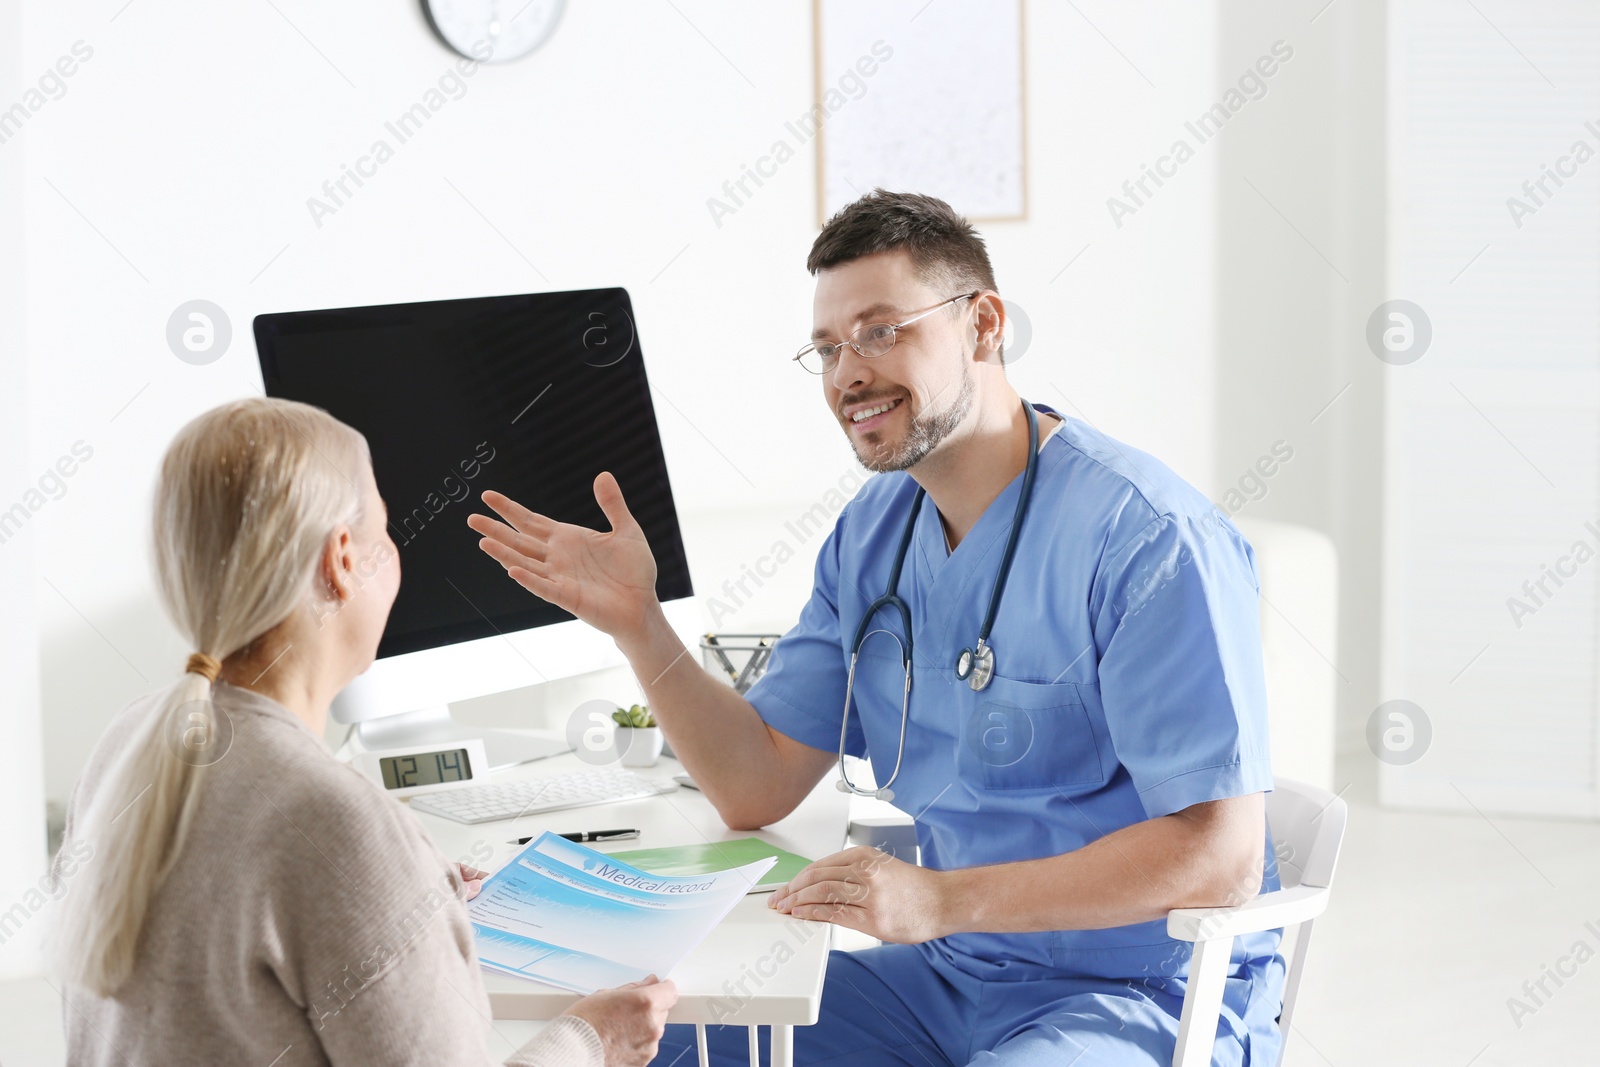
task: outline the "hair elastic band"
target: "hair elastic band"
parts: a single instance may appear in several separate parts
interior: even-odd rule
[[[221,668],[221,663],[213,657],[204,653],[196,652],[188,658],[185,669],[185,673],[198,673],[214,684],[219,676]]]

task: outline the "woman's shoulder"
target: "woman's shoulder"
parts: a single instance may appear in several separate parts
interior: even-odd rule
[[[254,866],[281,932],[326,961],[383,938],[386,927],[421,904],[433,909],[456,888],[447,864],[412,811],[327,750],[325,743],[296,719],[286,720],[223,694],[218,706],[233,718],[233,741],[207,786],[206,813],[198,822],[210,843],[231,851],[243,848],[271,853]]]
[[[96,787],[118,756],[154,729],[173,758],[190,759],[195,751],[204,752],[203,796],[192,819],[188,846],[206,855],[245,859],[251,878],[323,887],[338,885],[369,895],[413,894],[418,887],[434,882],[445,863],[414,814],[328,750],[327,745],[287,708],[261,695],[224,684],[214,688],[206,698],[173,708],[174,687],[137,697],[113,716],[82,773],[68,817],[93,799]],[[185,731],[211,731],[209,744],[186,748]]]
[[[128,751],[138,740],[141,730],[154,726],[153,719],[171,697],[174,687],[165,687],[136,697],[112,714],[100,736],[91,748],[69,798],[68,813],[69,827],[76,814],[84,810],[98,796],[99,786],[106,781],[118,758]]]
[[[232,737],[217,761],[216,784],[242,796],[247,805],[275,815],[310,839],[330,842],[355,864],[374,851],[376,863],[391,862],[398,846],[412,846],[422,833],[413,815],[401,804],[328,750],[326,743],[285,708],[231,687],[219,687],[216,693],[216,727]]]

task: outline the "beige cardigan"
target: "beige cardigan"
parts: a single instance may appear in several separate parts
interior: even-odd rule
[[[409,809],[331,755],[322,741],[282,704],[222,682],[214,697],[234,735],[225,755],[209,768],[196,818],[174,871],[153,898],[129,980],[109,999],[67,987],[64,1016],[70,1063],[77,1065],[184,1065],[251,1064],[263,1067],[340,1064],[484,1065],[491,1063],[585,1067],[604,1065],[601,1041],[590,1023],[572,1016],[560,1017],[520,1050],[502,1039],[492,1053],[486,1046],[490,1013],[457,876]],[[116,717],[97,746],[71,798],[63,856],[73,852],[74,815],[89,805],[111,759],[141,718],[153,714],[163,693],[138,699]]]

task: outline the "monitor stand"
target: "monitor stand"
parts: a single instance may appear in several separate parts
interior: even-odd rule
[[[511,731],[469,727],[458,723],[451,717],[448,705],[436,705],[400,714],[363,721],[354,725],[351,734],[356,743],[368,751],[422,744],[442,743],[477,738],[483,739],[492,772],[520,764],[569,752],[573,750],[565,740]]]

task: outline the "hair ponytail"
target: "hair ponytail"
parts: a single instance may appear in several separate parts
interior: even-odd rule
[[[111,759],[86,811],[75,812],[71,835],[92,845],[92,858],[73,878],[64,899],[53,956],[63,978],[102,996],[112,995],[135,966],[138,940],[154,896],[177,862],[211,766],[227,754],[233,726],[210,698],[221,662],[271,630],[305,603],[327,538],[340,524],[355,525],[361,520],[361,470],[367,450],[362,436],[316,407],[284,400],[253,399],[223,405],[196,418],[179,432],[163,460],[155,497],[153,533],[159,593],[168,612],[195,650],[181,679],[168,689]]]

